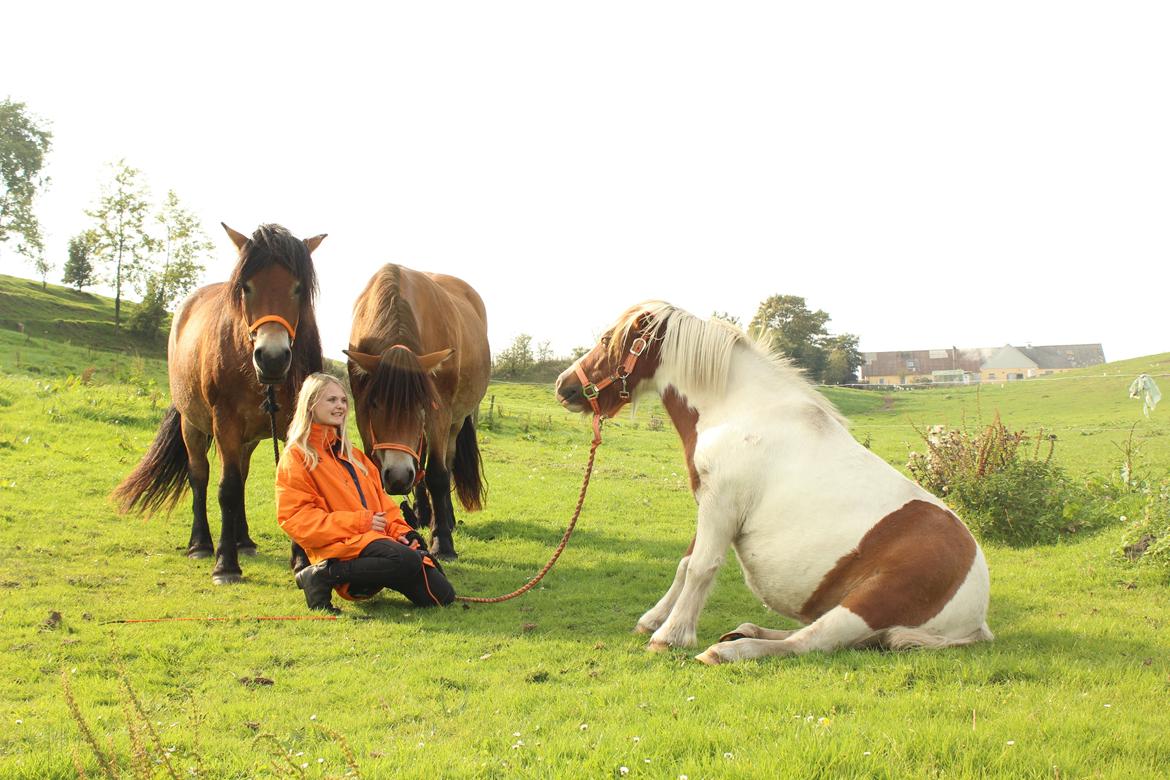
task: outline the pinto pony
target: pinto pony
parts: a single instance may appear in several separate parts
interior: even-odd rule
[[[261,225],[249,238],[224,225],[240,256],[229,282],[204,286],[188,297],[174,313],[168,344],[168,371],[172,401],[151,448],[112,494],[122,512],[172,509],[189,484],[193,494],[193,523],[187,554],[191,558],[207,558],[214,552],[205,508],[209,478],[208,448],[214,439],[222,469],[218,496],[221,512],[221,531],[212,578],[214,584],[236,583],[243,577],[237,553],[255,554],[256,546],[249,534],[243,497],[251,456],[259,442],[272,436],[270,417],[263,409],[267,386],[273,386],[280,409],[276,421],[276,436],[284,437],[303,378],[322,369],[322,349],[313,310],[317,284],[310,255],[326,235],[299,240],[278,224]],[[303,551],[294,545],[291,565],[297,570],[308,563]]]
[[[376,272],[355,303],[348,366],[358,425],[367,455],[379,466],[384,489],[391,494],[415,493],[420,524],[431,524],[431,552],[444,559],[457,558],[452,538],[456,518],[451,499],[451,481],[466,511],[481,509],[485,488],[475,428],[478,409],[490,379],[491,361],[484,304],[474,289],[458,278],[388,264]]]
[[[708,665],[758,657],[876,645],[894,649],[964,645],[993,638],[986,622],[990,578],[982,551],[964,524],[938,500],[853,439],[839,414],[792,366],[752,343],[741,331],[718,320],[705,321],[665,303],[653,302],[629,308],[593,349],[557,378],[556,393],[567,409],[612,417],[632,396],[658,393],[682,440],[698,514],[697,533],[666,594],[637,623],[636,631],[651,634],[649,650],[695,646],[697,621],[728,547],[734,546],[749,588],[767,607],[804,624],[799,630],[776,631],[744,623],[696,658]]]

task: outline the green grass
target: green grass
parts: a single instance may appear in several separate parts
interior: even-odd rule
[[[161,360],[141,357],[135,379],[99,368],[88,387],[57,366],[54,355],[105,357],[87,346],[45,347],[38,374],[12,367],[13,342],[0,339],[0,543],[6,551],[0,578],[0,778],[72,777],[77,759],[91,778],[101,773],[62,696],[62,672],[101,746],[130,775],[134,751],[120,679],[130,682],[179,773],[221,778],[279,776],[278,767],[310,777],[345,776],[348,763],[340,734],[364,777],[619,777],[623,765],[632,777],[1155,777],[1169,767],[1170,585],[1116,558],[1118,527],[1060,545],[1019,549],[986,546],[993,577],[991,621],[995,643],[936,653],[843,652],[708,668],[691,660],[693,650],[647,655],[644,638],[630,633],[637,617],[663,593],[694,530],[694,509],[676,435],[650,426],[656,403],[608,424],[579,529],[545,583],[524,597],[501,605],[419,611],[395,595],[352,606],[339,621],[106,624],[125,618],[307,615],[286,567],[287,542],[273,521],[272,456],[259,447],[248,486],[249,517],[261,554],[243,561],[245,582],[229,588],[210,584],[210,562],[183,558],[190,520],[187,508],[150,520],[116,517],[105,496],[145,451],[166,403]],[[481,440],[491,492],[485,512],[463,516],[455,538],[462,557],[447,568],[460,593],[489,596],[513,590],[543,565],[570,517],[589,444],[588,421],[561,412],[547,387],[494,384],[490,426],[485,402]],[[838,390],[828,392],[878,452],[900,466],[916,424],[955,423],[999,410],[1011,428],[1041,424],[1059,434],[1058,456],[1083,475],[1115,469],[1121,456],[1113,446],[1137,419],[1145,468],[1164,471],[1170,461],[1164,408],[1147,421],[1123,392],[1137,369],[1158,372],[1170,355],[1122,366],[1114,378],[923,392],[885,394]],[[783,627],[747,590],[730,559],[699,624],[701,649],[743,620]]]

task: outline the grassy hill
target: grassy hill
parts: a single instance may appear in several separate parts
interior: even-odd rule
[[[122,300],[122,329],[114,328],[114,300],[108,297],[51,284],[43,288],[40,282],[0,274],[0,372],[55,376],[79,375],[91,366],[108,379],[126,381],[136,372],[160,378],[165,377],[166,331],[170,319],[156,337],[146,338],[127,332],[126,322],[137,308],[138,302]]]
[[[189,508],[149,520],[117,517],[105,497],[147,449],[167,401],[158,354],[115,352],[86,342],[19,334],[0,343],[0,544],[7,553],[0,577],[0,777],[35,778],[103,775],[70,707],[88,723],[101,750],[132,776],[137,753],[150,761],[170,760],[180,776],[239,778],[265,776],[342,777],[358,766],[364,777],[944,777],[1155,777],[1169,765],[1170,587],[1161,574],[1129,564],[1117,554],[1119,525],[1054,545],[1022,549],[984,545],[994,578],[990,614],[996,642],[939,653],[844,652],[707,669],[682,650],[650,656],[630,628],[667,587],[696,522],[679,444],[657,403],[608,423],[579,528],[550,577],[524,598],[499,605],[426,612],[393,595],[352,606],[338,622],[250,619],[308,614],[287,570],[287,543],[273,520],[272,454],[260,446],[247,487],[248,514],[260,555],[243,561],[245,583],[221,588],[210,585],[210,563],[182,557],[190,522]],[[557,407],[550,386],[493,384],[481,415],[481,445],[491,492],[484,512],[461,516],[456,538],[462,556],[447,569],[464,594],[495,595],[517,587],[546,561],[573,507],[589,442],[588,422]],[[1170,408],[1160,407],[1148,421],[1124,392],[1137,371],[1162,374],[1170,355],[1159,355],[1056,381],[898,392],[826,391],[851,419],[854,434],[898,466],[916,441],[913,426],[969,423],[998,411],[1009,425],[1057,431],[1058,456],[1083,475],[1114,470],[1132,424],[1149,470],[1167,469]],[[731,555],[699,625],[700,650],[738,622],[790,626],[757,603]],[[120,359],[82,385],[71,360]],[[221,622],[105,623],[113,619],[227,617]],[[144,724],[156,730],[162,749],[154,748]]]

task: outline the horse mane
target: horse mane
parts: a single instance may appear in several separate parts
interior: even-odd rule
[[[239,259],[223,291],[225,302],[224,311],[243,312],[244,285],[253,275],[275,263],[284,266],[301,284],[299,319],[292,349],[292,364],[288,375],[293,388],[299,388],[308,375],[322,370],[323,365],[321,341],[314,313],[314,302],[319,290],[317,278],[308,247],[280,224],[262,224],[254,232],[241,251]]]
[[[788,358],[770,350],[766,340],[752,338],[731,323],[715,318],[704,320],[662,301],[649,301],[634,306],[623,313],[610,331],[609,356],[615,366],[624,358],[623,347],[633,331],[639,331],[648,341],[661,340],[660,361],[671,366],[686,384],[719,393],[725,392],[734,346],[741,345],[761,361],[780,383],[798,390],[809,400],[840,423],[845,424],[845,419],[830,401],[814,389],[801,369],[793,365]]]
[[[367,394],[371,406],[376,407],[385,404],[392,415],[398,416],[431,408],[438,400],[437,391],[429,372],[424,371],[418,360],[421,344],[418,326],[410,303],[402,295],[400,266],[388,263],[384,270],[385,282],[379,289],[377,308],[382,314],[373,336],[378,342],[392,346],[402,345],[407,349],[388,349],[383,353],[376,371],[368,377]]]

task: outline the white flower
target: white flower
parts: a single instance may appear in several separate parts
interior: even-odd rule
[[[729,760],[734,758],[734,754],[730,752],[725,752],[723,755],[724,758]]]
[[[1005,743],[1010,746],[1011,746],[1015,744],[1015,741],[1013,740],[1009,740]]]
[[[588,725],[587,723],[584,723],[580,724],[579,728],[582,732],[588,729]]]
[[[620,774],[623,776],[627,775],[629,772],[629,768],[625,766],[620,766],[619,769]]]
[[[694,701],[696,697],[692,695],[693,696],[688,696],[686,700],[689,702],[692,701]]]
[[[640,736],[635,736],[632,738],[635,743],[641,742],[640,741]]]

